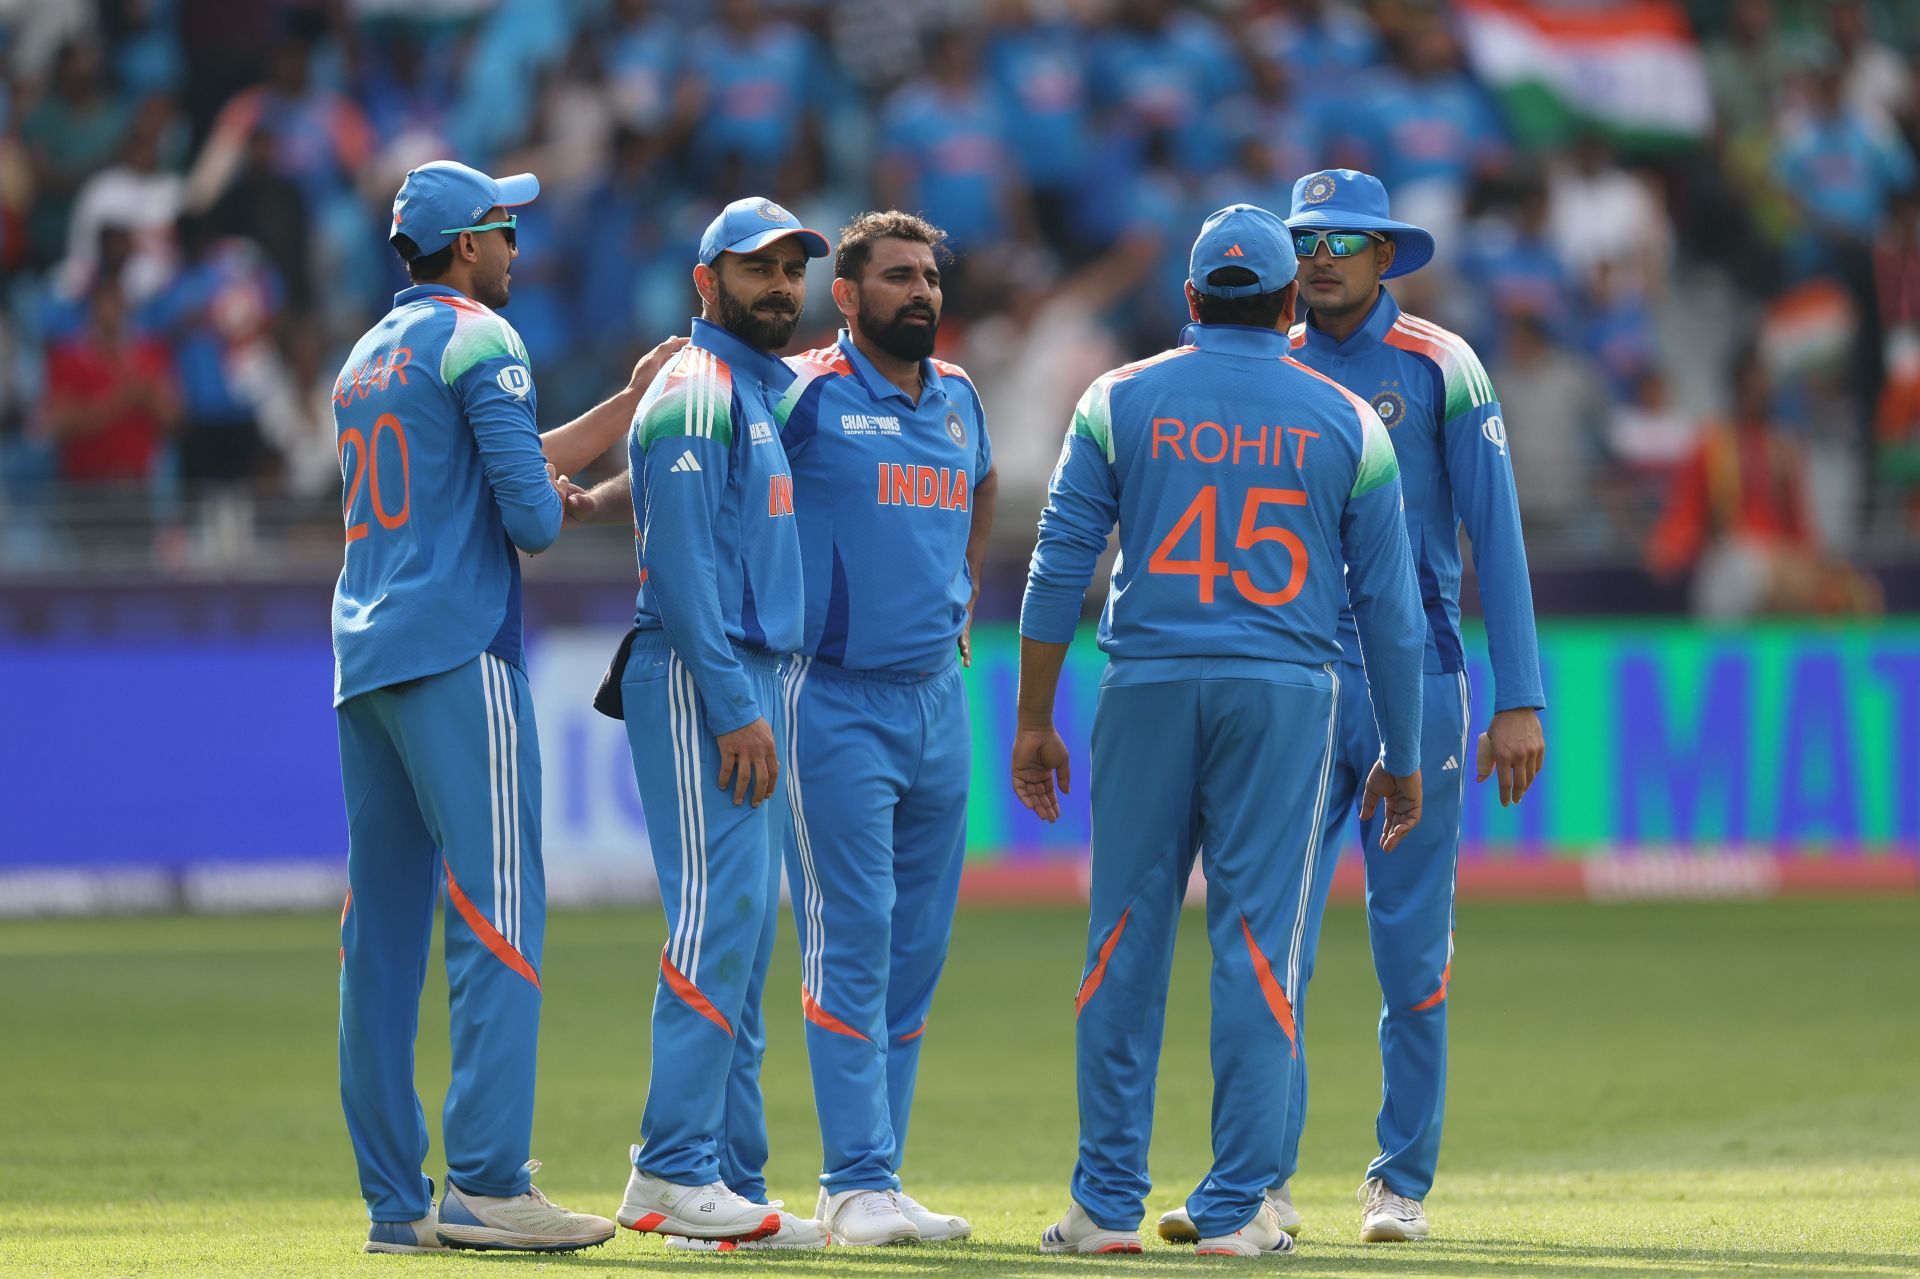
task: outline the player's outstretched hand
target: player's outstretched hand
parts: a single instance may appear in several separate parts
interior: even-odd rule
[[[1380,803],[1385,803],[1381,842],[1382,852],[1391,852],[1420,821],[1422,812],[1422,778],[1419,770],[1403,777],[1389,774],[1382,761],[1376,761],[1367,780],[1359,814],[1363,822],[1369,820]]]
[[[1497,776],[1501,806],[1519,803],[1544,764],[1544,736],[1536,711],[1530,708],[1519,708],[1495,713],[1487,731],[1477,741],[1476,782],[1484,782],[1490,774]]]
[[[758,718],[748,725],[718,737],[716,741],[720,756],[719,789],[726,790],[731,786],[735,806],[746,800],[751,784],[751,805],[756,808],[771,796],[779,772],[775,742],[769,724],[764,718]]]
[[[685,335],[675,335],[658,344],[637,362],[630,377],[629,390],[640,394],[644,393],[669,359],[687,345],[689,338]]]
[[[1055,729],[1018,729],[1012,750],[1011,765],[1012,786],[1019,800],[1045,822],[1058,821],[1060,812],[1056,788],[1056,776],[1059,793],[1070,793],[1070,758],[1064,742]]]

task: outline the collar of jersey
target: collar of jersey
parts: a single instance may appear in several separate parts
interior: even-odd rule
[[[1191,323],[1182,330],[1182,343],[1207,351],[1263,359],[1277,359],[1288,355],[1289,343],[1287,334],[1277,330],[1240,325]]]
[[[838,333],[838,345],[848,360],[868,396],[876,400],[894,398],[915,409],[926,406],[934,396],[944,397],[944,384],[932,360],[921,360],[922,393],[918,405],[879,371],[858,348],[847,329],[843,328]]]
[[[725,362],[729,369],[749,375],[770,391],[783,391],[796,375],[777,356],[747,343],[723,327],[696,317],[692,320],[690,345],[710,352]]]
[[[1344,341],[1337,342],[1313,324],[1310,311],[1305,327],[1306,345],[1317,352],[1347,358],[1352,358],[1365,354],[1380,345],[1401,314],[1400,310],[1390,292],[1383,288],[1365,321]]]
[[[424,283],[411,286],[394,295],[394,306],[398,307],[427,297],[440,296],[453,297],[468,300],[464,294],[448,286],[435,283]]]

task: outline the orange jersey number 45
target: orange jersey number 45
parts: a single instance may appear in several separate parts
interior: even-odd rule
[[[1214,604],[1217,578],[1227,577],[1243,598],[1262,606],[1283,606],[1295,598],[1304,585],[1309,561],[1307,547],[1295,533],[1277,525],[1259,523],[1262,508],[1268,505],[1306,506],[1308,497],[1303,490],[1257,487],[1246,493],[1234,546],[1243,551],[1263,542],[1277,542],[1287,550],[1291,562],[1286,583],[1273,591],[1256,584],[1251,573],[1216,557],[1219,497],[1216,485],[1202,487],[1151,556],[1147,565],[1149,573],[1196,576],[1199,603]],[[1174,558],[1183,540],[1197,530],[1197,558]]]

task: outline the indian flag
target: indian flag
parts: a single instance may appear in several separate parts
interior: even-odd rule
[[[1700,51],[1678,0],[1623,0],[1614,4],[1575,0],[1455,0],[1463,36],[1475,72],[1497,92],[1516,139],[1531,145],[1554,144],[1581,128],[1598,128],[1629,148],[1661,148],[1689,144],[1703,138],[1712,126],[1709,90]]]

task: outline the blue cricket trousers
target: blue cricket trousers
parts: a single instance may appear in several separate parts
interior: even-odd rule
[[[1423,1200],[1434,1181],[1443,1125],[1447,1058],[1447,992],[1453,948],[1453,908],[1464,787],[1473,763],[1468,736],[1468,687],[1464,673],[1425,675],[1421,761],[1424,809],[1420,824],[1391,854],[1379,851],[1382,814],[1361,825],[1368,924],[1374,966],[1383,996],[1379,1033],[1384,1081],[1376,1129],[1379,1152],[1365,1176],[1381,1178],[1394,1193]],[[1327,852],[1316,873],[1301,993],[1295,1010],[1304,1035],[1305,996],[1340,844],[1381,747],[1365,683],[1358,670],[1348,666],[1342,688],[1341,735],[1322,840]],[[1303,1040],[1281,1181],[1297,1172],[1299,1142],[1306,1114],[1307,1084]]]
[[[786,680],[791,739],[788,778],[793,824],[786,860],[802,957],[802,1008],[823,1151],[822,1185],[830,1192],[898,1187],[924,1030],[949,943],[963,862],[971,740],[964,688],[957,665],[933,677],[850,671],[798,657]]]
[[[413,1221],[428,1214],[433,1188],[422,1172],[429,1138],[414,1084],[414,1045],[437,900],[444,884],[449,905],[444,936],[451,1011],[452,1071],[442,1119],[449,1179],[461,1190],[490,1197],[524,1194],[533,1115],[545,901],[541,851],[541,776],[537,731],[525,672],[487,653],[450,671],[359,694],[336,709],[349,840],[349,894],[342,918],[339,1047],[342,1101],[371,1218],[377,1221]]]
[[[677,1185],[700,1185],[719,1181],[753,1202],[764,1202],[767,1141],[760,1072],[765,1045],[762,999],[776,932],[781,849],[788,824],[787,792],[780,784],[758,809],[719,787],[720,760],[691,671],[658,631],[637,636],[621,682],[625,721],[669,932],[661,957],[652,1016],[651,1067],[638,1168]],[[786,712],[781,693],[785,659],[736,646],[772,731],[780,770],[788,768]]]
[[[1207,926],[1212,953],[1213,1167],[1186,1201],[1202,1236],[1228,1235],[1253,1219],[1267,1187],[1276,1184],[1286,1130],[1296,1060],[1293,1000],[1300,981],[1315,865],[1336,738],[1338,676],[1333,669],[1242,658],[1114,660],[1103,676],[1091,739],[1092,899],[1086,961],[1075,1005],[1080,1139],[1072,1196],[1104,1230],[1137,1229],[1150,1186],[1147,1158],[1166,999],[1179,914],[1196,851],[1207,880]]]

